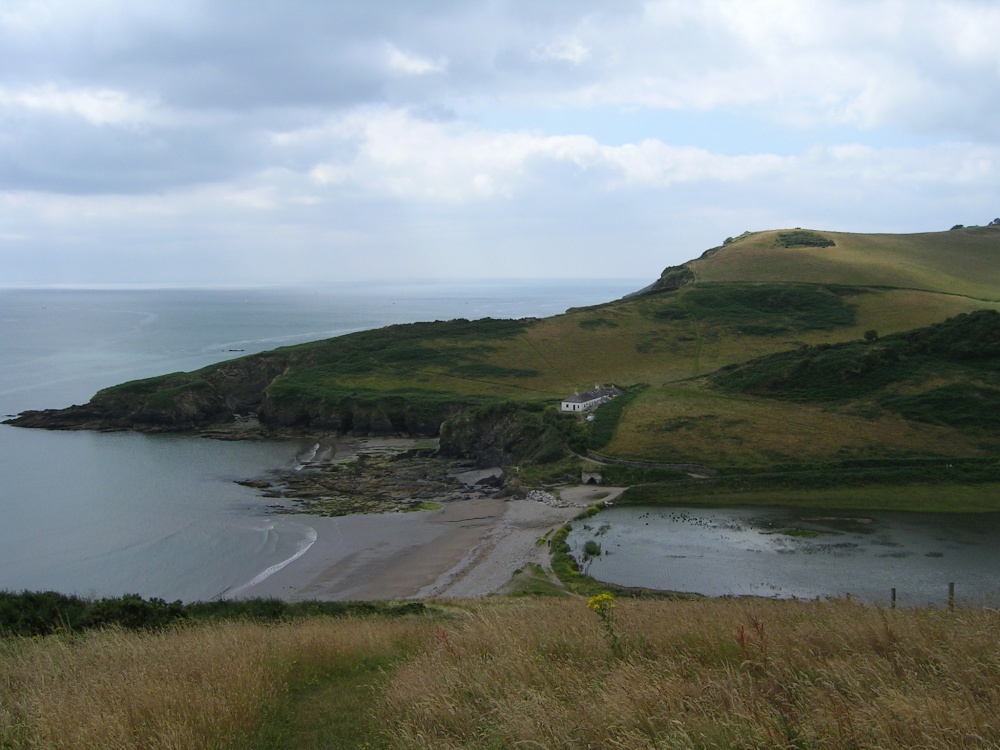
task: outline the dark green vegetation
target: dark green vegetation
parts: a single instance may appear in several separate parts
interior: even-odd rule
[[[548,464],[564,458],[568,450],[576,452],[586,452],[588,433],[584,425],[576,416],[560,413],[556,408],[535,403],[521,404],[510,400],[472,409],[444,422],[441,428],[441,455],[455,457],[476,457],[483,466],[505,466],[512,463]]]
[[[776,244],[786,248],[803,247],[831,247],[836,244],[833,240],[819,233],[807,230],[792,230],[794,231],[781,232],[777,234]]]
[[[853,287],[795,284],[733,284],[705,283],[692,288],[679,298],[671,298],[659,304],[647,303],[644,311],[654,319],[666,321],[690,319],[724,328],[736,335],[770,335],[794,331],[829,330],[853,325],[856,320],[856,310],[847,299],[864,292]]]
[[[519,466],[525,482],[556,481],[593,469],[584,456],[590,449],[616,460],[709,466],[729,477],[768,474],[795,485],[796,502],[822,501],[835,475],[857,489],[861,480],[841,468],[813,471],[802,467],[841,467],[848,461],[987,460],[1000,448],[1000,385],[996,344],[1000,289],[1000,225],[914,235],[864,235],[800,229],[744,233],[688,263],[667,268],[655,283],[625,299],[578,309],[543,320],[461,320],[392,326],[233,360],[192,373],[178,373],[106,389],[83,407],[23,414],[15,424],[56,428],[191,430],[230,437],[333,432],[367,435],[439,436],[444,455],[475,459],[482,465]],[[656,468],[612,465],[601,467],[605,480],[631,484],[674,483],[669,497],[702,496],[725,503],[738,490],[721,480],[678,491],[689,482]],[[865,487],[901,487],[900,482],[936,482],[943,507],[953,501],[965,508],[983,480],[951,482],[946,472],[914,479],[902,463],[900,471],[866,468]],[[618,385],[626,394],[601,407],[591,423],[555,412],[559,399],[597,383]],[[739,500],[755,501],[750,491],[739,490]],[[855,495],[870,503],[877,490]]]
[[[746,504],[757,505],[792,505],[846,509],[918,510],[928,512],[1000,510],[997,488],[1000,484],[1000,461],[993,459],[886,459],[835,462],[820,464],[777,465],[756,470],[734,469],[718,477],[696,480],[655,480],[631,487],[615,501],[620,504],[674,503],[720,505]]]
[[[13,593],[0,591],[0,636],[32,636],[64,631],[78,633],[97,628],[113,626],[132,630],[161,628],[185,622],[211,622],[238,620],[266,623],[318,616],[339,617],[358,615],[400,616],[423,613],[426,606],[419,602],[390,603],[380,602],[324,602],[312,601],[293,603],[272,599],[223,600],[189,603],[169,602],[156,598],[146,599],[137,595],[92,599],[53,592],[29,592]]]
[[[642,383],[629,388],[620,396],[605,404],[595,412],[593,421],[590,425],[587,445],[590,449],[599,450],[605,447],[613,438],[618,425],[627,407],[639,396],[646,386]]]
[[[711,383],[726,390],[791,400],[818,401],[853,401],[872,396],[876,405],[899,412],[907,418],[938,424],[988,428],[1000,425],[1000,312],[986,310],[959,316],[922,329],[890,335],[876,341],[857,341],[835,345],[807,346],[728,367],[709,377]]]

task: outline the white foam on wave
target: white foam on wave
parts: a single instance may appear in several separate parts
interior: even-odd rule
[[[317,540],[318,535],[315,529],[311,527],[307,527],[305,538],[298,543],[296,552],[288,558],[267,568],[246,583],[225,593],[227,597],[236,597],[248,589],[262,582],[305,554]]]

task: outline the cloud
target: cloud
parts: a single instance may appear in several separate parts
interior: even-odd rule
[[[540,45],[536,49],[535,55],[538,59],[563,61],[578,65],[587,60],[590,55],[590,50],[578,37],[573,36],[553,42]]]
[[[184,268],[194,277],[231,273],[292,274],[292,256],[315,274],[455,273],[456,262],[466,273],[559,274],[576,259],[615,248],[619,268],[649,268],[687,259],[730,234],[775,225],[902,231],[975,223],[996,215],[1000,150],[1000,5],[982,0],[629,0],[478,1],[444,0],[395,4],[391,13],[362,0],[285,5],[217,0],[135,3],[122,0],[17,0],[0,6],[0,237],[0,264],[19,246],[18,268],[54,274],[61,252],[96,260],[71,264],[74,273],[115,274],[131,253],[155,273]]]
[[[20,108],[59,115],[71,115],[79,117],[93,125],[137,126],[152,120],[155,105],[151,102],[135,99],[125,92],[108,89],[60,89],[52,85],[17,90],[0,87],[0,107],[13,109]]]
[[[434,73],[443,73],[447,68],[447,64],[443,59],[435,62],[423,57],[405,53],[395,46],[390,44],[387,49],[387,62],[390,69],[406,75],[419,76]]]

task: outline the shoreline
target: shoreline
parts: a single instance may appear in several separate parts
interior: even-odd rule
[[[309,522],[317,537],[307,551],[255,585],[244,585],[225,598],[278,598],[286,601],[319,600],[354,600],[363,601],[410,598],[473,598],[498,593],[508,584],[516,570],[534,561],[549,569],[548,547],[537,543],[548,532],[576,518],[599,494],[601,500],[615,497],[623,488],[585,486],[564,488],[554,505],[534,499],[481,498],[450,502],[438,510],[409,513],[364,514],[335,517],[311,517]]]

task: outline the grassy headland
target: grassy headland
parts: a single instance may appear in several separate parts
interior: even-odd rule
[[[30,426],[176,430],[229,430],[234,437],[278,432],[442,435],[445,449],[486,460],[525,465],[524,478],[556,478],[561,470],[577,473],[582,465],[569,455],[596,448],[613,459],[707,465],[729,474],[797,463],[833,465],[856,459],[907,460],[914,458],[989,459],[1000,440],[998,358],[987,345],[996,334],[1000,295],[1000,227],[974,227],[914,235],[868,235],[794,229],[746,233],[684,265],[665,269],[661,279],[637,295],[543,319],[452,321],[391,326],[237,359],[190,373],[178,373],[105,389],[84,407],[24,414],[18,423]],[[549,413],[563,396],[596,383],[615,383],[629,394],[600,413],[594,424],[573,427]],[[256,414],[260,426],[233,423],[233,414]],[[920,481],[949,484],[944,473]],[[971,484],[963,484],[951,496],[961,496]]]

